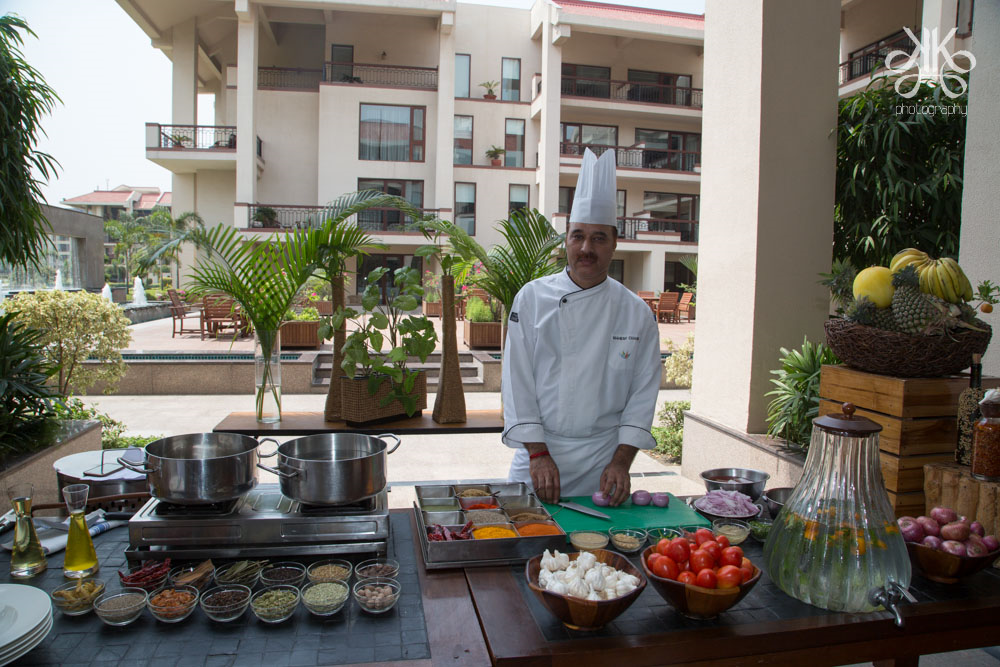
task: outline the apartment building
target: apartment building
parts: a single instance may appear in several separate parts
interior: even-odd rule
[[[60,204],[65,207],[71,207],[99,217],[105,220],[118,219],[123,212],[138,216],[149,215],[156,206],[171,208],[171,192],[162,192],[156,187],[136,187],[125,185],[120,185],[110,190],[97,190],[81,195],[60,200]]]
[[[538,208],[561,230],[571,205],[583,149],[617,150],[621,241],[611,272],[632,289],[670,289],[692,278],[676,259],[697,252],[701,123],[703,16],[570,0],[537,0],[529,10],[467,4],[453,0],[191,1],[118,0],[120,5],[173,61],[173,118],[149,120],[146,133],[146,157],[173,172],[172,198],[175,213],[196,209],[209,223],[225,221],[244,231],[249,238],[322,220],[324,205],[342,193],[369,188],[403,196],[416,206],[458,223],[486,247],[501,240],[493,225],[518,207]],[[355,222],[391,246],[359,267],[363,273],[377,265],[421,265],[413,250],[424,242],[394,211],[369,211]],[[197,93],[215,94],[215,119],[197,119]],[[496,167],[486,151],[493,146],[505,149]],[[493,98],[480,83],[496,82]]]

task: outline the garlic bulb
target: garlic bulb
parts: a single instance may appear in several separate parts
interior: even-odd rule
[[[586,572],[584,579],[585,581],[591,588],[599,590],[606,588],[606,581],[599,570],[596,568],[592,568]]]
[[[611,587],[615,586],[618,582],[620,573],[615,569],[611,568],[611,573],[603,573],[603,578],[605,583],[605,587]]]
[[[583,552],[577,557],[576,561],[577,565],[581,572],[585,573],[590,569],[596,565],[596,557],[591,552]]]
[[[589,600],[597,601],[602,600],[602,598],[598,593],[597,591],[593,590],[591,590],[586,599]]]
[[[586,599],[592,590],[582,578],[576,578],[572,583],[568,585],[568,595],[579,598]]]
[[[557,594],[566,595],[568,592],[568,588],[565,583],[553,577],[544,589]]]
[[[614,599],[614,598],[618,597],[615,586],[609,586],[604,589],[602,595],[603,593],[603,599],[608,600]]]
[[[620,578],[618,583],[615,588],[616,588],[616,597],[620,597],[626,595],[637,587],[628,583]]]
[[[544,571],[552,572],[560,569],[556,558],[552,555],[547,548],[543,553],[540,563],[541,570]]]
[[[564,569],[568,567],[570,563],[568,555],[569,554],[561,553],[557,550],[554,553],[554,558],[556,559],[556,563],[557,569]]]
[[[540,569],[538,577],[538,583],[541,588],[546,588],[548,583],[553,577],[553,573],[546,569]]]

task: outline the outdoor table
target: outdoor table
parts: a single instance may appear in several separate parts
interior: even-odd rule
[[[501,433],[503,429],[503,417],[501,409],[488,410],[467,410],[467,421],[462,423],[439,424],[433,421],[431,410],[424,411],[421,415],[410,418],[405,417],[352,427],[343,421],[330,422],[325,420],[322,412],[283,412],[281,421],[273,424],[258,423],[254,412],[232,412],[213,428],[213,432],[226,432],[252,436],[298,436],[325,433],[359,433],[373,435],[392,433],[398,435],[421,434],[448,434]]]

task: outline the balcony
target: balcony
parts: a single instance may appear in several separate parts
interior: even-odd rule
[[[590,148],[598,157],[609,149],[616,150],[616,166],[624,168],[664,170],[682,172],[698,173],[700,169],[700,151],[686,151],[663,149],[650,149],[640,145],[628,147],[568,142],[561,142],[560,147],[561,156],[582,156],[585,148]]]
[[[316,206],[262,204],[246,205],[250,230],[275,230],[290,231],[317,228],[334,214],[330,207]],[[374,234],[416,234],[406,226],[414,221],[408,216],[403,216],[397,208],[370,208],[347,219],[361,230]],[[419,209],[423,212],[436,213],[438,209]]]
[[[234,170],[236,164],[237,130],[235,126],[173,125],[146,123],[146,157],[153,162],[168,169],[174,173],[192,173],[200,169],[211,170]],[[262,141],[256,137],[256,153],[258,160],[258,166],[262,166]]]
[[[258,72],[258,88],[276,90],[318,90],[319,84],[323,79],[323,69],[317,69],[269,67],[259,67]]]
[[[663,219],[652,217],[644,216],[618,218],[619,237],[624,240],[647,241],[653,240],[695,245],[698,243],[698,221],[671,219]]]
[[[685,107],[700,110],[702,106],[702,89],[697,88],[663,85],[650,83],[567,76],[562,76],[561,93],[563,97],[581,97],[591,99],[604,99],[614,101]]]
[[[406,88],[428,90],[438,90],[438,69],[433,67],[419,67],[386,65],[366,63],[341,63],[325,62],[322,81],[327,83],[354,84],[373,86]]]
[[[887,55],[892,51],[900,50],[910,55],[916,46],[905,32],[899,31],[881,39],[853,52],[850,59],[840,64],[838,68],[838,85],[842,86],[856,80],[863,78],[867,79],[873,71],[884,68]],[[899,59],[900,64],[904,61]],[[916,34],[920,34],[918,29]]]

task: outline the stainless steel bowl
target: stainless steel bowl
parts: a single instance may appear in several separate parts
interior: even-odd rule
[[[778,514],[791,495],[795,487],[778,487],[767,490],[761,497],[772,518],[776,518]]]
[[[708,491],[718,490],[737,491],[750,497],[751,501],[756,501],[761,495],[770,476],[767,472],[750,469],[738,468],[716,468],[702,472],[701,476]]]

